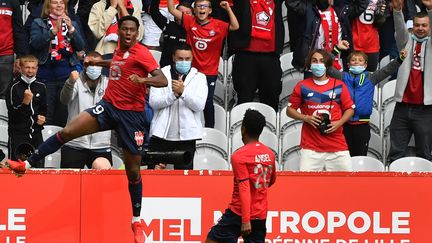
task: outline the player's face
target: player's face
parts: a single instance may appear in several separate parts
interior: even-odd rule
[[[364,66],[366,67],[367,65],[365,59],[364,60],[363,56],[359,55],[353,55],[350,60],[349,63],[350,66]]]
[[[51,0],[50,3],[49,8],[51,13],[57,16],[62,16],[65,12],[65,2],[62,0]]]
[[[207,20],[212,11],[211,4],[209,1],[197,1],[199,2],[195,2],[194,8],[194,12],[195,16],[199,22],[202,22]]]
[[[182,6],[179,6],[178,9],[180,11],[184,14],[191,16],[192,16],[192,10],[190,8]]]
[[[424,17],[422,18],[414,18],[414,22],[412,32],[413,30],[414,35],[419,38],[423,38],[428,36],[430,32],[429,17]]]
[[[119,26],[118,33],[120,45],[121,50],[122,49],[127,49],[133,45],[135,43],[138,36],[138,30],[137,26],[135,22],[131,20],[125,20],[127,21],[123,21],[121,26]]]
[[[38,68],[38,64],[35,62],[25,62],[20,65],[21,71],[21,73],[27,77],[31,78],[35,76],[37,76],[36,75]]]

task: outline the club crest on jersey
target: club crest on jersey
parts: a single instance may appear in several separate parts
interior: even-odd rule
[[[136,143],[138,146],[142,146],[144,141],[144,133],[142,131],[138,131],[133,134],[135,134],[134,138],[136,142]]]
[[[129,56],[130,55],[128,51],[126,51],[123,56],[123,59],[127,59]]]
[[[336,99],[337,93],[333,91],[332,90],[329,94],[329,98],[332,99]]]
[[[265,26],[269,23],[270,19],[270,16],[264,11],[262,11],[256,14],[256,18],[257,24]]]
[[[214,30],[210,30],[209,33],[210,36],[215,36],[215,34],[216,34]]]

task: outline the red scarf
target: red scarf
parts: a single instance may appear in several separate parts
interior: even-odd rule
[[[73,53],[73,49],[70,42],[68,38],[65,38],[68,32],[68,28],[65,22],[63,20],[61,30],[57,32],[55,37],[51,40],[50,45],[51,60],[61,60],[63,55],[58,52],[62,49],[69,52],[72,54]],[[52,31],[57,23],[54,19],[50,18],[48,18],[47,23],[48,28]]]
[[[332,27],[331,36],[331,42],[330,39],[330,34],[328,20],[326,20],[326,15],[322,12],[320,10],[321,24],[321,25],[323,29],[325,41],[325,48],[327,52],[331,52],[338,43],[339,41],[338,36],[339,38],[339,24],[336,20],[336,15],[333,8],[331,7],[330,6],[330,11]],[[341,66],[339,62],[339,57],[337,56],[334,61],[333,65],[337,70],[341,70]]]
[[[106,32],[105,36],[107,36],[111,34],[113,34],[117,35],[118,29],[118,23],[117,19],[122,17],[124,16],[120,16],[120,14],[118,14],[119,16],[114,17],[114,18],[111,24],[108,28]],[[124,4],[129,13],[132,15],[134,9],[133,8],[132,2],[129,0],[124,0]]]
[[[273,15],[274,17],[274,11],[275,5],[273,0],[271,0],[268,2],[265,0],[251,0],[252,25],[252,29],[251,36],[259,39],[270,40],[272,39],[272,32],[271,32],[274,22]]]

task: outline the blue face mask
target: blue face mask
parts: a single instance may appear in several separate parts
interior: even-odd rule
[[[324,64],[322,63],[314,63],[310,65],[312,66],[311,67],[310,69],[313,75],[313,76],[318,77],[322,77],[326,72],[326,68]]]
[[[420,43],[421,43],[428,40],[429,38],[429,36],[423,37],[424,38],[419,38],[413,34],[411,35],[412,37],[412,39]]]
[[[364,72],[366,68],[363,66],[350,66],[349,69],[350,72],[354,74],[360,74]]]
[[[180,74],[184,74],[188,73],[191,68],[191,63],[193,62],[189,61],[176,61],[175,63],[175,67],[178,73],[179,72]]]
[[[98,79],[101,75],[102,67],[98,66],[88,66],[86,69],[86,75],[92,80],[94,80]]]

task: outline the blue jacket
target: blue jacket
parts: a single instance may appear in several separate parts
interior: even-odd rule
[[[351,117],[350,121],[369,121],[370,115],[372,114],[373,102],[374,88],[375,84],[370,78],[369,72],[365,71],[359,75],[355,75],[349,72],[345,72],[342,80],[347,86],[349,90],[352,99],[355,105],[355,114]]]
[[[31,53],[37,57],[39,61],[39,65],[44,65],[50,56],[49,50],[50,42],[54,37],[52,33],[46,23],[42,18],[36,18],[32,24],[30,41]],[[66,36],[70,39],[72,47],[74,51],[73,55],[69,58],[69,62],[72,67],[79,63],[78,56],[77,58],[76,52],[84,49],[85,42],[80,32],[78,25],[75,21],[71,21],[76,31],[71,35]]]
[[[397,71],[402,61],[400,58],[396,58],[384,67],[372,73],[367,71],[365,71],[358,75],[356,75],[350,72],[339,72],[333,67],[328,71],[328,75],[337,79],[341,80],[346,84],[349,91],[352,99],[355,105],[354,114],[349,121],[353,122],[364,121],[368,122],[372,113],[373,104],[374,86],[378,83],[382,81],[392,74]]]

